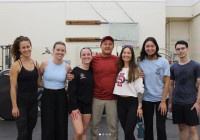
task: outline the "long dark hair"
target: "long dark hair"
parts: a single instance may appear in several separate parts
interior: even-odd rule
[[[124,46],[122,50],[121,51],[119,59],[119,71],[120,71],[122,70],[124,66],[124,62],[122,58],[122,54],[125,48],[129,48],[131,52],[132,56],[130,61],[129,62],[128,80],[128,83],[130,83],[134,81],[139,78],[139,69],[137,65],[135,60],[135,56],[133,48],[128,46]]]
[[[20,36],[15,39],[11,49],[11,54],[15,62],[16,61],[19,59],[20,59],[21,54],[19,50],[20,48],[20,43],[24,41],[28,41],[32,47],[30,39],[28,37],[22,36]]]
[[[157,43],[157,42],[154,37],[148,37],[144,42],[142,48],[141,53],[140,51],[140,56],[138,57],[138,61],[141,61],[146,58],[144,57],[147,57],[147,53],[145,51],[145,46],[148,41],[152,41],[156,47],[156,50],[155,55],[158,57],[162,57],[158,54],[159,48],[159,47]]]

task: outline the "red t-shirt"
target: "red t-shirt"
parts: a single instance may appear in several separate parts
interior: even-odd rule
[[[93,97],[98,99],[105,100],[112,100],[116,99],[116,97],[113,93],[115,82],[118,72],[118,57],[113,55],[112,55],[108,57],[104,57],[100,54],[93,56],[93,59],[91,65],[93,71],[94,81],[94,93]]]

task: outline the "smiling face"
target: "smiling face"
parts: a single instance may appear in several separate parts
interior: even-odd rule
[[[80,57],[82,61],[83,64],[90,64],[90,63],[92,59],[92,53],[89,49],[85,48],[87,49],[82,49],[81,52]]]
[[[53,50],[54,58],[60,60],[62,60],[64,56],[66,53],[66,47],[64,45],[59,44],[55,45],[55,48]]]
[[[122,56],[122,60],[125,62],[129,62],[130,61],[132,57],[132,53],[129,47],[126,47],[123,51]]]
[[[110,56],[114,47],[114,45],[112,41],[110,40],[106,40],[102,42],[100,46],[102,50],[102,56],[107,57],[105,56]]]
[[[31,55],[32,49],[31,45],[29,41],[22,41],[21,43],[20,41],[19,47],[19,51],[23,57],[30,57]]]
[[[187,54],[189,50],[190,49],[185,46],[186,45],[181,44],[177,44],[176,47],[176,52],[179,58],[183,58],[187,57]]]
[[[151,41],[147,41],[145,45],[145,52],[146,52],[148,56],[154,56],[156,53],[156,45]]]

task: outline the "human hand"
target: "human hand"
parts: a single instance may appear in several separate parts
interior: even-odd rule
[[[12,116],[15,118],[19,117],[20,115],[18,107],[14,107],[13,109],[12,107]]]
[[[172,103],[169,103],[169,107],[168,107],[170,112],[172,112]]]
[[[144,75],[143,71],[140,71],[140,76],[143,80],[144,79]]]
[[[167,107],[165,102],[160,102],[158,109],[158,111],[161,111],[161,115],[164,115],[162,116],[166,115],[167,111]]]
[[[140,119],[142,116],[143,112],[142,108],[138,108],[137,111],[137,115]]]
[[[73,73],[72,75],[70,70],[67,75],[67,79],[68,81],[72,81],[74,79],[74,75]]]
[[[79,110],[80,109],[76,109],[75,111],[74,109],[70,115],[70,117],[73,121],[74,120],[78,119],[78,116],[82,115],[81,114]]]
[[[191,109],[192,111],[195,107],[196,109],[197,115],[199,115],[200,109],[200,107],[198,103],[195,103]]]

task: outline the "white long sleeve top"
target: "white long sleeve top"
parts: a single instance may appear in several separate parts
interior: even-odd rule
[[[134,82],[128,83],[128,72],[129,68],[123,68],[119,73],[116,79],[115,84],[114,90],[113,94],[118,95],[123,95],[127,96],[138,97],[137,94],[139,92],[143,94],[144,92],[144,90],[143,79],[141,78],[136,79]]]

